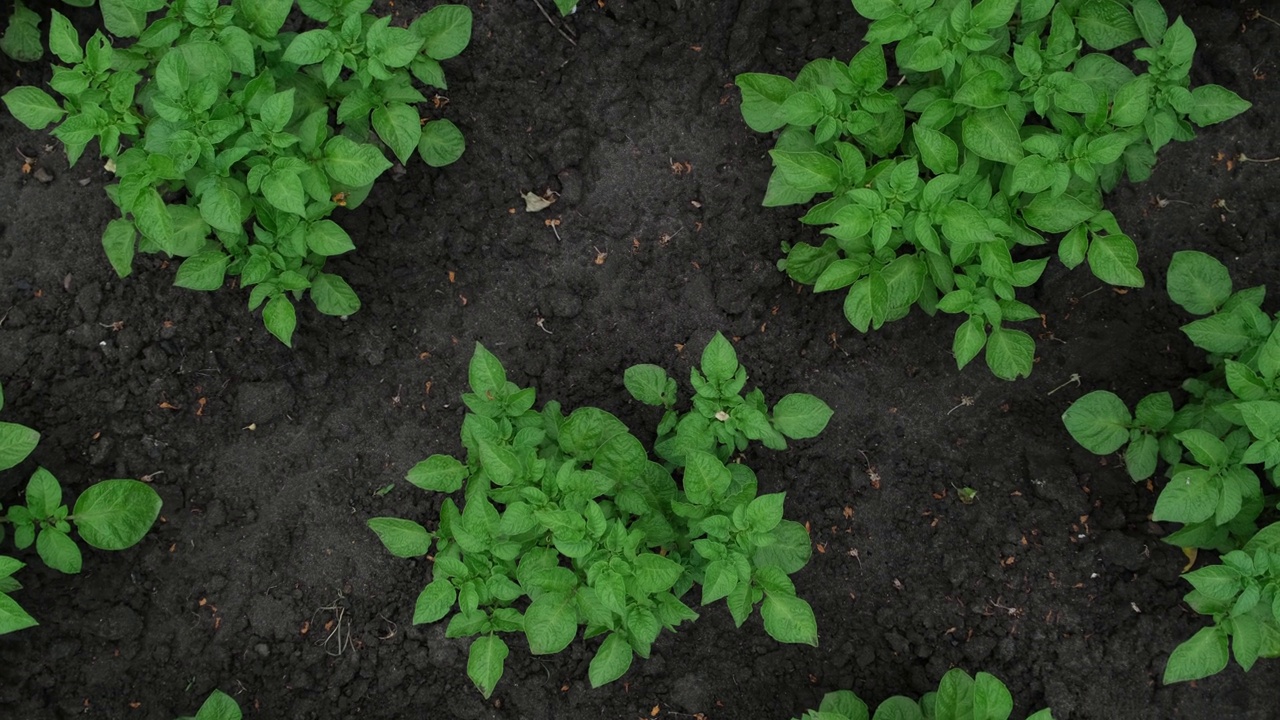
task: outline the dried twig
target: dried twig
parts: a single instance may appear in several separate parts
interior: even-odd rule
[[[543,6],[539,0],[533,0],[546,20],[572,45],[576,47],[576,41],[565,29],[562,23],[557,23],[551,16]]]

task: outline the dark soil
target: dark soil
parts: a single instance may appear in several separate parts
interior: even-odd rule
[[[1107,203],[1140,246],[1148,288],[1122,292],[1054,264],[1026,300],[1044,312],[1032,379],[1001,383],[978,362],[958,373],[949,351],[955,317],[914,315],[864,336],[844,322],[839,298],[795,286],[774,269],[781,241],[813,239],[794,209],[761,209],[771,141],[742,124],[733,77],[744,70],[793,74],[811,57],[853,55],[865,25],[845,0],[606,0],[564,21],[573,45],[528,1],[469,2],[477,20],[471,48],[448,64],[451,103],[442,111],[465,131],[469,148],[459,164],[437,171],[416,163],[379,183],[365,206],[335,218],[355,236],[359,250],[333,263],[360,293],[365,307],[346,322],[304,311],[292,352],[268,335],[238,289],[201,294],[172,287],[174,265],[141,256],[132,277],[116,279],[98,244],[114,209],[102,191],[108,177],[90,157],[70,169],[56,140],[0,118],[0,369],[7,419],[44,433],[33,459],[0,477],[0,502],[14,503],[35,464],[46,466],[76,494],[96,479],[146,476],[165,499],[161,522],[134,550],[88,554],[80,577],[47,571],[29,550],[18,599],[42,625],[0,638],[0,717],[168,718],[193,711],[214,687],[236,696],[250,718],[792,718],[834,689],[851,688],[869,702],[928,691],[950,666],[991,672],[1008,683],[1021,714],[1048,705],[1057,718],[1274,718],[1280,703],[1280,662],[1263,660],[1246,676],[1237,666],[1202,682],[1165,687],[1159,681],[1168,652],[1206,622],[1183,605],[1182,552],[1159,541],[1170,528],[1148,521],[1156,493],[1071,442],[1058,417],[1076,396],[1105,387],[1132,401],[1202,370],[1203,358],[1177,330],[1188,318],[1164,296],[1164,270],[1176,249],[1201,249],[1224,260],[1239,285],[1280,284],[1278,165],[1224,162],[1239,153],[1265,159],[1280,152],[1276,24],[1246,17],[1248,2],[1169,0],[1200,38],[1194,82],[1224,84],[1255,104],[1251,112],[1163,151],[1152,180],[1116,190]],[[445,639],[442,625],[412,626],[412,606],[430,568],[390,556],[364,524],[368,517],[400,513],[432,525],[440,500],[402,482],[407,468],[433,452],[458,453],[466,363],[477,340],[499,354],[514,380],[570,407],[593,404],[613,412],[648,439],[658,416],[626,395],[621,372],[635,362],[660,363],[680,378],[715,330],[735,337],[740,358],[769,396],[812,391],[837,410],[825,434],[782,453],[751,453],[764,491],[788,491],[787,516],[811,524],[815,558],[794,580],[818,613],[821,647],[781,646],[765,636],[758,615],[738,630],[721,603],[658,643],[620,682],[591,690],[586,667],[598,641],[577,641],[562,655],[532,658],[518,636],[494,698],[484,701],[465,676],[466,641]],[[525,213],[520,193],[553,189],[561,199],[540,214]],[[0,90],[38,77],[47,67],[5,65]],[[16,145],[55,177],[47,184],[22,173]],[[411,17],[423,3],[403,0],[374,9]],[[968,485],[980,494],[967,506],[956,495]]]

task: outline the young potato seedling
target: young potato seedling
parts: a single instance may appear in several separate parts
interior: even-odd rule
[[[0,520],[0,543],[6,538],[6,525],[13,525],[13,543],[18,550],[24,550],[35,544],[38,555],[47,566],[64,573],[80,573],[82,562],[81,549],[70,536],[73,524],[82,541],[92,547],[104,550],[121,550],[137,544],[153,524],[160,511],[161,499],[153,489],[141,482],[129,479],[107,480],[96,483],[82,493],[71,511],[62,501],[62,488],[53,475],[43,468],[37,468],[26,485],[26,504],[9,506]],[[11,596],[22,585],[11,575],[26,565],[14,558],[0,555],[0,635],[38,624]],[[0,423],[0,471],[12,468],[27,458],[37,445],[40,434],[29,428],[13,423]],[[0,388],[0,410],[3,406],[3,392]]]

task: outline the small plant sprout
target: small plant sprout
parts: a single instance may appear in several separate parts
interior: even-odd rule
[[[950,415],[956,410],[962,407],[970,407],[974,405],[975,399],[973,396],[961,395],[959,399],[960,402],[945,414]]]
[[[1077,386],[1081,385],[1081,376],[1077,373],[1072,373],[1068,379],[1068,380],[1052,389],[1045,394],[1051,395],[1073,384]]]
[[[978,498],[978,491],[970,486],[966,486],[961,488],[956,488],[959,501],[963,504],[968,505],[973,503]]]

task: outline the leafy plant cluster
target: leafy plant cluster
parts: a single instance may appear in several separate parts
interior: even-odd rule
[[[980,671],[975,678],[959,668],[953,668],[942,677],[937,691],[928,693],[918,701],[902,696],[893,696],[881,703],[872,715],[867,705],[851,691],[838,691],[825,695],[819,708],[805,713],[799,720],[1008,720],[1013,710],[1013,699],[1006,686],[997,677]],[[1052,715],[1047,708],[1029,715],[1026,720],[1052,720]]]
[[[691,373],[693,408],[678,413],[676,382],[657,366],[639,365],[626,371],[625,386],[639,401],[665,407],[654,450],[662,462],[651,460],[643,444],[614,415],[590,406],[565,414],[556,401],[535,412],[535,390],[510,383],[499,360],[478,344],[468,369],[471,392],[462,396],[469,410],[461,427],[466,463],[446,455],[433,455],[410,470],[407,480],[427,491],[464,494],[463,507],[445,498],[435,533],[407,518],[372,518],[368,523],[392,553],[403,558],[427,555],[434,541],[433,576],[416,601],[414,623],[432,623],[454,612],[446,631],[448,637],[478,636],[469,650],[468,675],[487,698],[501,677],[508,648],[500,633],[523,633],[533,654],[557,653],[573,642],[581,626],[584,638],[604,636],[588,668],[593,687],[613,681],[628,670],[635,654],[647,658],[659,633],[699,616],[683,600],[697,585],[702,606],[723,599],[739,627],[758,605],[766,632],[780,642],[817,644],[816,618],[788,577],[805,566],[812,552],[806,528],[783,517],[784,493],[759,495],[755,473],[730,457],[754,438],[781,450],[787,438],[811,438],[825,428],[832,411],[813,395],[791,394],[769,409],[759,389],[743,394],[747,376],[730,343],[717,333]]]
[[[161,509],[161,498],[152,488],[136,480],[126,479],[105,480],[92,485],[82,493],[71,511],[62,500],[63,490],[56,478],[44,468],[38,468],[30,478],[26,488],[24,505],[11,505],[0,519],[0,542],[5,538],[5,524],[13,525],[13,540],[17,550],[24,550],[34,544],[38,555],[47,566],[67,574],[79,574],[82,564],[82,551],[70,535],[73,522],[81,539],[91,547],[104,550],[121,550],[137,544],[153,524]],[[0,635],[39,624],[9,594],[23,587],[12,575],[26,565],[13,557],[0,555]],[[27,458],[37,445],[40,435],[35,430],[16,423],[0,422],[0,471],[11,469]],[[3,406],[3,392],[0,388],[0,410]]]
[[[1170,392],[1153,393],[1141,399],[1132,413],[1121,398],[1107,391],[1093,391],[1076,400],[1062,418],[1073,438],[1092,453],[1109,454],[1122,449],[1127,471],[1135,481],[1149,479],[1163,460],[1168,481],[1160,492],[1151,518],[1184,524],[1164,540],[1179,547],[1205,548],[1223,552],[1220,565],[1208,566],[1183,576],[1195,588],[1184,600],[1199,613],[1213,616],[1215,623],[1181,644],[1170,656],[1164,676],[1165,683],[1201,678],[1222,671],[1228,662],[1228,638],[1237,662],[1247,671],[1259,657],[1280,657],[1280,524],[1257,528],[1265,510],[1276,506],[1274,488],[1280,486],[1280,320],[1261,311],[1265,287],[1234,291],[1227,269],[1217,260],[1200,252],[1176,252],[1168,271],[1167,289],[1171,299],[1193,315],[1205,315],[1181,328],[1195,345],[1207,351],[1210,371],[1181,385],[1188,398],[1176,409]]]
[[[55,65],[50,85],[62,102],[34,86],[15,87],[3,99],[15,117],[34,130],[59,122],[52,133],[62,141],[73,165],[93,140],[119,180],[107,190],[123,216],[107,225],[102,241],[110,263],[122,278],[131,272],[135,251],[181,257],[174,284],[196,290],[216,290],[232,275],[249,291],[249,310],[262,307],[265,326],[288,346],[297,324],[295,304],[307,293],[320,313],[345,317],[361,307],[355,292],[339,275],[324,271],[326,259],[354,249],[350,235],[328,217],[336,208],[360,205],[378,176],[393,165],[383,154],[384,146],[402,164],[416,152],[430,166],[444,166],[461,156],[465,142],[458,128],[446,119],[424,120],[417,106],[428,99],[416,85],[446,88],[440,61],[456,56],[469,44],[472,18],[467,6],[439,5],[403,28],[367,13],[372,0],[299,0],[298,7],[315,28],[298,34],[279,32],[295,6],[293,0],[115,0],[134,14],[107,22],[113,35],[138,38],[129,47],[115,47],[98,31],[83,46],[69,20],[52,10],[49,47],[64,65]],[[168,10],[148,25],[146,11]]]
[[[45,51],[39,28],[40,16],[25,5],[22,0],[13,0],[13,9],[4,33],[0,38],[0,50],[13,59],[24,62],[35,62],[42,58]],[[119,37],[130,37],[137,34],[138,28],[145,27],[147,14],[163,6],[166,0],[62,0],[66,5],[85,8],[99,5],[104,25],[108,32]]]
[[[778,133],[764,206],[804,204],[823,196],[800,220],[822,228],[822,244],[784,243],[780,266],[797,282],[813,285],[816,292],[845,290],[844,314],[862,332],[906,315],[912,307],[967,316],[954,335],[953,354],[962,368],[984,350],[989,369],[1004,380],[1029,375],[1034,359],[1034,339],[1008,324],[1039,317],[1035,309],[1017,299],[1017,289],[1036,283],[1049,261],[1046,252],[1026,249],[1057,242],[1057,258],[1070,269],[1084,262],[1106,284],[1141,287],[1136,245],[1103,207],[1102,196],[1127,175],[1132,182],[1147,179],[1164,144],[1193,138],[1192,124],[1204,126],[1232,118],[1250,105],[1216,84],[1189,88],[1188,75],[1197,42],[1180,18],[1170,24],[1158,0],[880,0],[852,0],[857,12],[871,20],[863,49],[848,63],[823,58],[807,64],[794,79],[754,72],[737,76],[743,117],[752,130]],[[1145,69],[1137,73],[1105,52],[1140,41],[1131,54]],[[887,55],[891,53],[900,78],[890,78]]]

